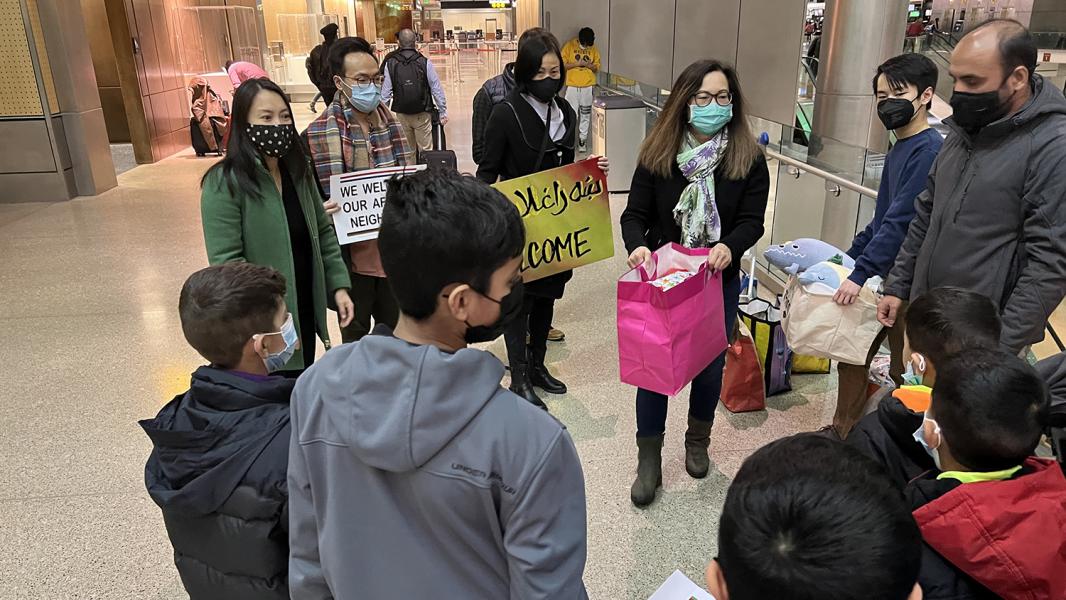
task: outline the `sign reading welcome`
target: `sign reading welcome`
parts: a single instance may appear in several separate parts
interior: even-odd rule
[[[614,255],[613,229],[605,174],[599,169],[596,158],[527,176],[497,183],[493,185],[518,207],[526,229],[526,248],[523,254],[523,278],[527,282],[609,258]]]
[[[332,216],[339,243],[343,245],[377,238],[389,180],[394,177],[407,175],[426,168],[424,165],[405,166],[370,169],[332,176],[330,180],[330,198],[340,204],[341,210]]]

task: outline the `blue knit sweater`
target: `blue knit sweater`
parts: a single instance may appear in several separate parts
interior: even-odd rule
[[[855,238],[847,254],[856,260],[856,266],[849,279],[861,286],[872,276],[886,277],[906,236],[909,225],[915,214],[915,198],[927,188],[927,178],[933,163],[943,143],[940,133],[931,128],[910,137],[898,141],[887,154],[879,190],[874,218]]]

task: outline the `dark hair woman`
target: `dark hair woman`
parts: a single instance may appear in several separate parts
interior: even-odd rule
[[[284,275],[287,283],[286,304],[291,315],[303,351],[294,353],[283,369],[291,375],[310,366],[315,357],[316,335],[329,340],[325,313],[328,304],[336,307],[343,324],[351,320],[354,309],[348,293],[351,284],[331,220],[326,215],[313,173],[293,123],[291,109],[282,88],[268,79],[251,79],[241,85],[234,96],[231,134],[225,158],[207,172],[202,181],[201,213],[208,258],[211,264],[242,261],[273,267]]]
[[[553,35],[546,32],[541,36],[533,37],[520,46],[514,69],[516,87],[492,112],[485,130],[485,151],[477,172],[478,178],[489,183],[515,178],[573,163],[575,158],[576,112],[566,100],[558,96],[565,74],[559,43]],[[511,390],[541,408],[548,408],[534,391],[534,385],[551,394],[565,394],[568,388],[546,370],[545,359],[548,333],[551,328],[555,301],[561,298],[572,273],[568,271],[527,283],[523,311],[505,333],[512,380]],[[607,170],[607,160],[600,158],[600,167]]]
[[[735,69],[711,59],[692,63],[678,77],[658,121],[643,144],[629,194],[628,205],[621,218],[621,228],[631,268],[649,261],[652,250],[672,241],[690,248],[709,248],[708,267],[722,272],[726,332],[733,331],[740,290],[738,265],[742,254],[762,237],[769,186],[769,171],[747,122],[746,106]],[[631,489],[631,501],[638,506],[650,505],[661,482],[661,455],[667,411],[667,397],[639,388],[636,401],[638,460],[637,478]],[[693,380],[690,393],[688,427],[685,439],[687,472],[695,478],[705,477],[709,468],[708,449],[712,422],[721,391],[724,352]]]

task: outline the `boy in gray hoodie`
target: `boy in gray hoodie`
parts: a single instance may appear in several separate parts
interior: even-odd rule
[[[466,346],[497,338],[522,305],[521,257],[525,234],[517,209],[501,194],[473,178],[440,172],[423,172],[390,182],[379,238],[382,261],[402,314],[394,333],[381,326],[363,340],[331,350],[299,379],[292,396],[292,433],[288,479],[290,498],[290,591],[293,599],[438,598],[587,599],[582,577],[586,556],[586,511],[583,475],[573,442],[564,427],[554,418],[500,386],[504,366],[492,354]]]

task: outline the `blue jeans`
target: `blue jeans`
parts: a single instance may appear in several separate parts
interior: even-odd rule
[[[720,398],[725,360],[725,351],[708,366],[696,376],[691,385],[689,404],[689,416],[704,421],[713,421],[716,408]],[[667,396],[647,390],[638,388],[636,402],[637,437],[646,437],[664,434],[668,405]],[[740,290],[740,277],[736,276],[730,281],[723,283],[723,294],[726,338],[731,335],[737,315]]]

